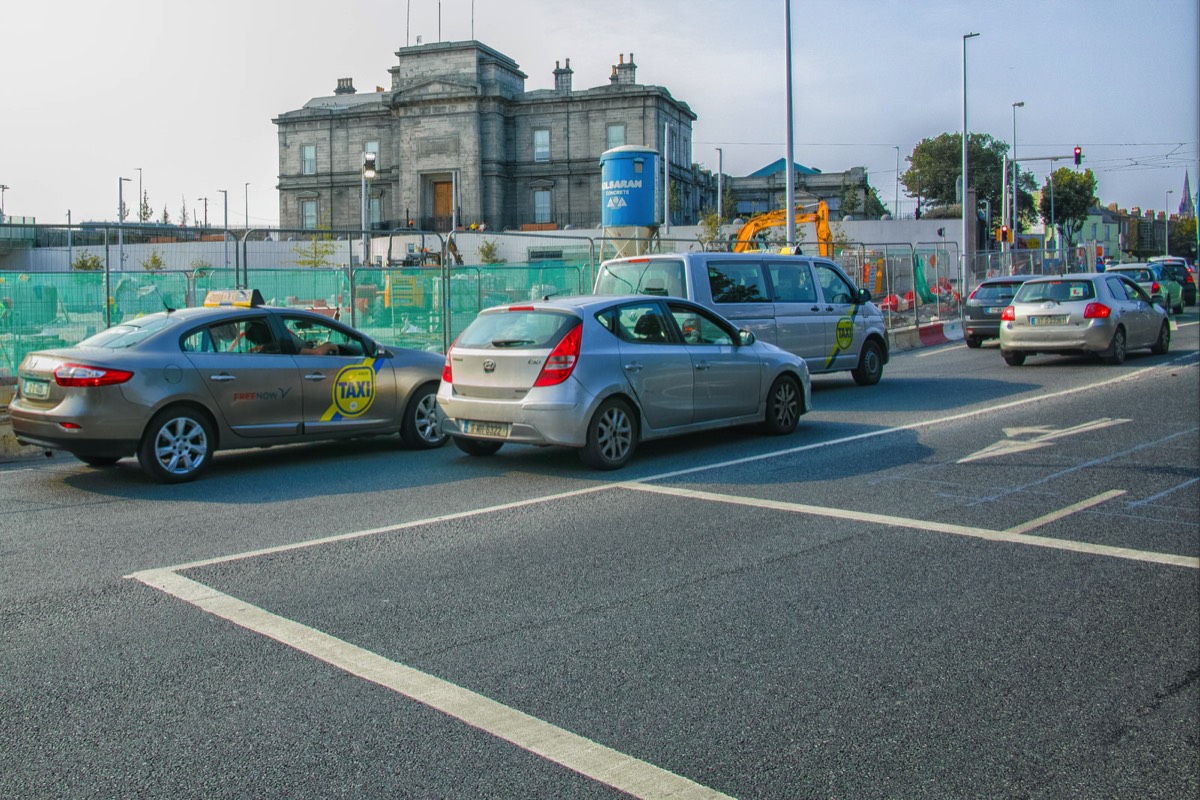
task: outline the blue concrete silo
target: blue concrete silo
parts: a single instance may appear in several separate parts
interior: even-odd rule
[[[605,151],[600,155],[602,223],[603,228],[651,228],[662,224],[662,202],[660,168],[661,163],[658,152],[650,148],[633,145],[627,145]]]

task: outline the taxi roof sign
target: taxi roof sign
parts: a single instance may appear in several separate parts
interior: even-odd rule
[[[220,307],[224,306],[245,307],[255,307],[264,305],[264,300],[259,290],[255,289],[225,289],[209,291],[204,300],[204,307]]]

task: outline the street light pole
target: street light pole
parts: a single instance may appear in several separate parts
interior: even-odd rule
[[[1024,106],[1024,100],[1012,103],[1013,136],[1012,151],[1012,164],[1013,172],[1011,184],[1013,193],[1011,230],[1013,238],[1014,250],[1019,226],[1019,194],[1018,181],[1019,173],[1016,156],[1017,147],[1016,142],[1016,109]]]
[[[718,155],[718,174],[717,187],[718,191],[717,204],[717,208],[718,224],[724,220],[723,209],[723,148],[715,148]]]
[[[368,179],[376,178],[376,154],[371,151],[364,150],[362,155],[361,174],[361,216],[362,242],[361,265],[366,268],[369,256],[368,209],[368,197],[367,193]],[[457,194],[454,199],[455,205],[457,202]]]
[[[139,206],[137,214],[137,218],[139,222],[146,222],[146,220],[143,216],[143,207],[142,168],[134,168],[139,172],[139,177],[138,181],[139,183],[138,200]]]
[[[790,249],[796,245],[795,208],[794,144],[793,137],[792,58],[791,13],[791,0],[785,0],[785,23],[786,107],[786,192],[787,196],[786,213],[786,227],[787,245]]]
[[[124,272],[123,231],[123,222],[125,214],[125,209],[123,201],[123,183],[131,181],[129,178],[119,177],[118,188],[118,230],[119,252],[119,270]],[[105,282],[105,311],[106,327],[111,326],[111,287],[110,270],[107,265],[107,257],[106,259]]]
[[[224,228],[223,226],[224,264],[227,269],[229,265],[228,252],[228,193],[226,189],[217,190],[222,193],[224,198]]]
[[[3,193],[10,188],[9,186],[0,184],[0,224],[5,220]]]
[[[244,197],[245,207],[245,229],[248,233],[249,229],[248,208],[248,188],[251,182],[246,182],[244,185],[245,199]]]
[[[965,296],[966,288],[966,271],[969,257],[968,222],[968,214],[966,209],[969,183],[968,176],[968,142],[969,136],[967,107],[967,40],[979,36],[977,32],[962,35],[963,69],[962,73],[963,93],[963,125],[961,165],[962,177],[962,211],[961,215],[962,229],[962,249],[959,284],[958,290],[961,296]]]
[[[196,199],[202,200],[204,204],[204,210],[203,225],[204,229],[208,228],[208,197],[201,197]]]
[[[894,146],[896,153],[895,193],[893,212],[893,219],[900,219],[899,204],[899,185],[900,163],[900,146]]]
[[[1169,196],[1173,194],[1173,190],[1167,190],[1164,203],[1164,255],[1170,255],[1169,248]]]

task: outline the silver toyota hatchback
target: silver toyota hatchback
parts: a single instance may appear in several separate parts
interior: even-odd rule
[[[707,309],[682,299],[640,296],[574,297],[486,309],[461,333],[447,354],[437,401],[445,416],[443,429],[463,452],[478,456],[492,455],[507,443],[577,447],[585,464],[598,469],[616,469],[628,463],[640,441],[742,424],[759,423],[771,434],[789,434],[796,429],[799,416],[811,409],[810,375],[803,359],[759,340]]]
[[[1112,364],[1122,364],[1128,350],[1148,348],[1155,354],[1164,354],[1169,350],[1171,333],[1165,310],[1154,302],[1135,282],[1124,275],[1105,273],[1089,273],[1035,278],[1024,283],[1001,315],[1000,348],[1005,361],[1012,366],[1021,366],[1028,356],[1040,353],[1051,354],[1092,353]]]

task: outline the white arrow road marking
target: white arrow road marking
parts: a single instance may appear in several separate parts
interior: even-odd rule
[[[1047,426],[1004,428],[1003,432],[1007,438],[980,450],[958,461],[960,464],[1001,455],[1028,451],[1046,446],[1056,439],[1126,423],[1133,420],[1127,419],[1100,418],[1095,420],[1071,427],[1057,430]],[[1029,439],[1017,438],[1031,434],[1037,434]]]

